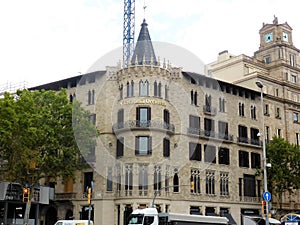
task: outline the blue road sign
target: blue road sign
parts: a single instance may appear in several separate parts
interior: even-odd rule
[[[266,202],[267,200],[267,202],[271,200],[271,193],[267,191],[263,193],[263,197]]]

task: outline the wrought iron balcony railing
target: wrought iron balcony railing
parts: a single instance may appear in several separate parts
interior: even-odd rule
[[[175,132],[175,126],[172,124],[167,123],[163,121],[151,120],[127,120],[129,121],[120,122],[113,125],[113,128],[114,132],[118,131],[122,129],[142,128],[153,128],[166,130],[171,132]]]

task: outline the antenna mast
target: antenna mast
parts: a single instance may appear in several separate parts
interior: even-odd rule
[[[133,54],[134,48],[134,44],[135,24],[135,0],[124,0],[124,10],[123,39],[123,62],[126,68],[127,67],[128,67],[131,58]]]

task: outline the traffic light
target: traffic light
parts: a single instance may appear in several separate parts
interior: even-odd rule
[[[87,193],[88,191],[87,195],[88,201],[89,206],[91,203],[91,188],[88,188]]]
[[[261,213],[264,218],[266,215],[266,201],[262,201],[262,213]]]
[[[26,187],[24,188],[23,189],[23,202],[29,202],[30,200],[30,188]]]
[[[193,192],[194,192],[194,181],[190,181],[190,191]]]

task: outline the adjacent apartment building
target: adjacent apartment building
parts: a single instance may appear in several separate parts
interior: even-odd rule
[[[86,190],[93,182],[92,205],[92,219],[96,225],[107,224],[124,225],[129,214],[135,209],[155,205],[159,211],[211,215],[222,215],[228,217],[231,224],[241,224],[241,215],[260,215],[263,186],[263,178],[256,176],[257,169],[261,169],[263,156],[260,136],[262,120],[260,90],[254,83],[259,80],[263,83],[264,100],[265,138],[270,141],[274,135],[280,136],[298,145],[300,129],[298,117],[300,111],[299,50],[292,43],[292,29],[287,23],[279,24],[276,17],[272,24],[264,24],[259,31],[260,45],[253,57],[244,55],[234,56],[225,51],[220,53],[217,61],[207,66],[209,76],[186,71],[160,61],[156,56],[151,41],[146,20],[142,23],[139,37],[131,63],[126,67],[117,66],[39,86],[32,89],[54,89],[67,88],[71,102],[77,98],[91,113],[91,122],[95,124],[99,132],[96,146],[85,160],[89,163],[90,168],[77,173],[77,182],[56,180],[55,189],[55,202],[40,213],[45,219],[50,212],[65,220],[71,217],[88,219]],[[300,196],[297,191],[294,196],[285,196],[283,208],[292,211],[299,209]]]

